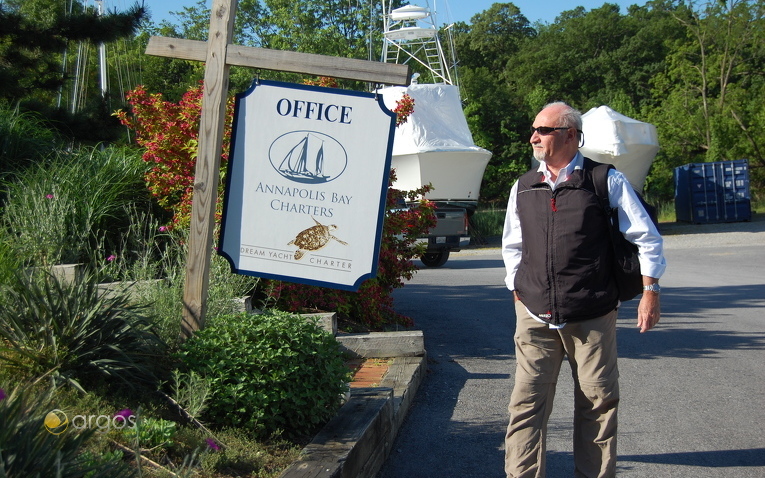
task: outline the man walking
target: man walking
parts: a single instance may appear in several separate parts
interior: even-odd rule
[[[510,419],[505,441],[505,470],[508,478],[544,477],[547,425],[552,408],[558,374],[564,357],[570,362],[575,385],[574,444],[575,477],[615,477],[616,458],[617,409],[619,398],[616,335],[618,290],[611,276],[611,253],[609,228],[604,209],[593,187],[592,162],[578,151],[582,133],[582,114],[563,102],[546,105],[535,118],[530,139],[539,168],[526,173],[513,185],[509,199],[502,244],[502,253],[507,272],[506,285],[513,292],[517,321],[515,343],[517,364],[514,387],[509,405]],[[660,319],[659,280],[665,269],[662,238],[623,173],[611,169],[607,179],[610,206],[618,209],[620,228],[628,240],[638,246],[644,291],[638,307],[637,327],[644,333],[656,325]]]

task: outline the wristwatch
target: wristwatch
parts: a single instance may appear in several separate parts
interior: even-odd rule
[[[657,283],[652,283],[654,284],[644,285],[643,287],[643,291],[649,291],[658,294],[661,292],[661,288],[659,284]]]

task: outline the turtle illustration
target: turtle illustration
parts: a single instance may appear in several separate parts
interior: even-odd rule
[[[300,260],[304,255],[306,251],[315,251],[324,247],[332,239],[344,245],[348,245],[347,243],[332,235],[330,231],[337,229],[337,225],[323,225],[312,217],[315,225],[298,233],[296,237],[287,244],[297,246],[298,248],[294,255],[295,260]]]

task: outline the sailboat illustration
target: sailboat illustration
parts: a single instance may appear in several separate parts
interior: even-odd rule
[[[323,174],[324,160],[324,144],[323,140],[315,156],[309,159],[309,139],[310,135],[306,134],[296,145],[291,148],[282,161],[278,169],[281,174],[289,178],[299,182],[315,183],[326,182],[330,176]]]
[[[343,145],[334,138],[321,132],[304,130],[298,130],[283,134],[274,140],[269,149],[269,160],[272,166],[280,175],[289,180],[301,183],[318,184],[332,181],[342,175],[348,164],[348,155]]]

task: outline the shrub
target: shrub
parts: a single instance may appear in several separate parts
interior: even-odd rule
[[[492,206],[491,207],[477,210],[470,218],[470,227],[471,233],[478,242],[482,241],[491,236],[501,236],[503,232],[506,210]]]
[[[172,445],[176,430],[176,423],[172,421],[150,417],[144,417],[139,414],[135,427],[125,427],[122,431],[125,439],[130,443],[137,444],[144,448],[155,448]]]
[[[56,416],[47,418],[53,408],[47,395],[43,394],[35,395],[23,389],[15,389],[6,395],[0,389],[0,471],[0,476],[17,477],[42,478],[50,477],[71,478],[87,476],[91,478],[114,478],[133,475],[128,466],[117,456],[95,458],[83,452],[85,444],[95,432],[95,429],[78,432],[70,429],[56,435],[48,431],[46,425],[56,430],[50,420],[57,420]]]
[[[122,249],[114,260],[103,265],[99,272],[102,276],[116,278],[129,281],[138,280],[145,282],[131,286],[129,290],[134,303],[149,305],[144,312],[150,319],[162,340],[172,348],[180,338],[187,256],[188,256],[187,243],[183,231],[177,230],[168,231],[166,227],[161,227],[160,235],[152,233],[158,228],[154,227],[147,230],[148,236],[141,246],[136,239],[137,247],[132,250]],[[242,299],[251,294],[260,279],[250,276],[231,273],[230,263],[224,257],[213,254],[210,263],[207,305],[207,318],[240,312],[244,307]]]
[[[21,112],[16,108],[12,108],[4,103],[0,103],[0,157],[2,161],[0,168],[0,176],[10,173],[16,173],[51,153],[59,143],[59,139],[51,129],[47,127],[42,117],[34,113],[28,112]]]
[[[148,321],[141,315],[141,309],[128,303],[128,291],[115,291],[105,295],[91,275],[85,274],[70,281],[61,281],[54,275],[46,272],[38,274],[20,272],[3,292],[0,307],[0,341],[7,345],[0,349],[0,361],[24,372],[30,377],[51,377],[54,384],[69,383],[81,389],[80,380],[100,377],[109,381],[118,381],[132,387],[141,384],[153,384],[155,379],[154,371],[158,357],[162,356],[163,344],[151,330]]]
[[[188,369],[205,377],[209,382],[211,389],[208,407],[204,415],[218,426],[247,427],[263,438],[282,431],[289,435],[301,435],[309,433],[333,416],[350,379],[339,344],[332,335],[320,328],[315,320],[284,312],[270,311],[261,315],[242,313],[217,318],[181,346],[180,357]]]
[[[15,251],[11,245],[9,238],[5,237],[2,230],[0,230],[0,290],[4,287],[10,284],[16,271],[20,268],[20,261]]]
[[[134,130],[136,134],[136,142],[145,149],[143,160],[152,166],[146,174],[146,181],[152,194],[161,206],[173,212],[173,225],[186,229],[190,223],[191,205],[194,179],[203,88],[199,85],[188,90],[177,104],[164,100],[161,94],[150,94],[140,85],[126,95],[131,108],[131,112],[119,111],[116,115],[122,124]],[[230,96],[227,105],[227,121],[225,122],[221,162],[219,189],[216,217],[220,219],[223,187],[231,133],[231,118],[233,117],[234,97]]]
[[[86,148],[70,153],[62,153],[48,161],[38,163],[24,170],[12,183],[8,184],[2,225],[8,230],[19,256],[26,258],[31,265],[47,265],[79,262],[85,258],[88,250],[99,236],[113,231],[115,222],[126,222],[126,206],[138,202],[149,202],[142,181],[143,164],[124,149],[108,148],[104,150]]]

